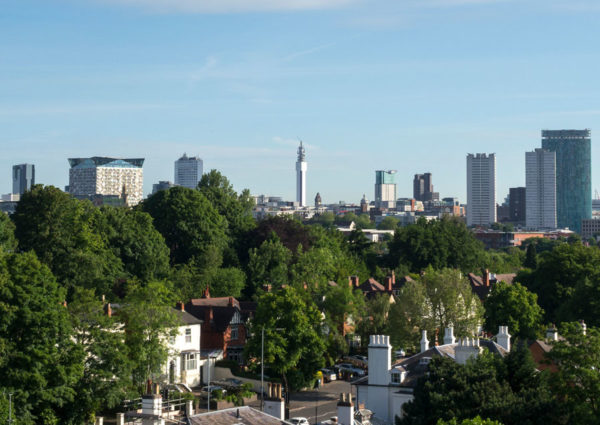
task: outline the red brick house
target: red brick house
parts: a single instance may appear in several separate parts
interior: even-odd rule
[[[203,321],[201,336],[201,344],[202,350],[222,350],[224,358],[236,361],[240,364],[244,363],[243,352],[247,337],[247,319],[252,316],[252,305],[246,305],[242,307],[240,302],[233,297],[224,297],[210,298],[210,290],[206,289],[202,298],[190,300],[185,306],[185,310],[197,318]]]

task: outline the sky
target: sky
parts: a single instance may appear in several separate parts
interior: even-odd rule
[[[158,180],[173,180],[173,162],[184,153],[203,157],[205,170],[216,168],[228,177],[238,191],[248,187],[252,193],[295,199],[295,165],[298,140],[304,140],[308,164],[307,197],[310,203],[319,191],[325,203],[358,202],[363,194],[373,200],[375,169],[395,169],[399,197],[411,197],[413,174],[432,172],[434,188],[443,197],[455,196],[466,202],[466,153],[497,153],[497,202],[502,202],[510,187],[525,186],[525,152],[541,146],[540,129],[592,128],[592,187],[600,189],[600,174],[593,172],[600,159],[594,142],[600,118],[600,54],[600,5],[597,0],[89,0],[0,0],[0,193],[11,192],[11,165],[27,162],[36,165],[36,182],[63,188],[68,182],[68,157],[103,156],[144,158],[144,193],[149,193]]]

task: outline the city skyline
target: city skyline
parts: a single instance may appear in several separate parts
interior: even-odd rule
[[[376,9],[361,1],[326,0],[301,8],[296,1],[281,0],[279,10],[270,10],[266,2],[248,0],[244,9],[205,10],[203,0],[173,0],[171,9],[155,10],[158,0],[121,1],[9,0],[4,4],[0,37],[11,42],[0,45],[2,98],[0,102],[0,193],[10,192],[9,169],[19,163],[36,163],[36,182],[63,187],[69,182],[64,158],[100,156],[130,157],[142,155],[146,158],[144,194],[159,180],[172,180],[172,163],[181,152],[192,152],[205,159],[205,170],[219,169],[238,189],[295,199],[293,150],[300,136],[307,144],[311,164],[307,179],[307,200],[320,193],[324,202],[358,202],[363,193],[372,193],[372,170],[397,169],[398,196],[411,196],[413,174],[428,171],[435,175],[437,193],[465,200],[463,161],[465,152],[496,152],[499,199],[504,197],[510,187],[524,186],[526,172],[521,153],[539,146],[539,130],[546,128],[597,128],[600,115],[597,106],[600,84],[596,77],[600,64],[594,43],[600,32],[595,23],[600,10],[592,1],[579,1],[576,8],[565,0],[487,1],[428,0],[400,2],[380,1]],[[600,176],[593,175],[592,189],[600,189]],[[598,164],[600,152],[592,148],[592,164]],[[561,27],[561,32],[547,32],[548,27]]]

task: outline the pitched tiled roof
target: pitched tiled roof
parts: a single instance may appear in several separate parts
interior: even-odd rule
[[[182,311],[176,308],[174,310],[175,314],[179,317],[182,322],[187,325],[200,324],[204,321],[194,316],[188,312],[186,311]]]
[[[185,305],[185,310],[200,320],[206,320],[207,313],[212,309],[213,320],[211,322],[212,329],[219,332],[224,332],[230,324],[235,313],[240,311],[240,304],[234,297],[221,297],[219,298],[211,298],[193,299]]]
[[[371,277],[360,285],[359,288],[364,292],[366,292],[385,291],[385,287],[381,284]]]
[[[288,425],[291,423],[274,417],[248,406],[243,406],[205,413],[192,416],[188,419],[190,425]]]

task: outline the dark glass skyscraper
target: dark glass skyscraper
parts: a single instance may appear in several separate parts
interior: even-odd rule
[[[591,188],[591,132],[588,128],[584,130],[542,130],[542,148],[556,153],[556,187],[557,227],[562,228],[567,227],[580,233],[582,220],[591,218],[592,209],[591,204],[592,195]]]
[[[13,186],[12,194],[23,194],[25,191],[30,190],[33,185],[35,185],[35,166],[32,164],[21,164],[13,166],[13,174],[12,178]]]

